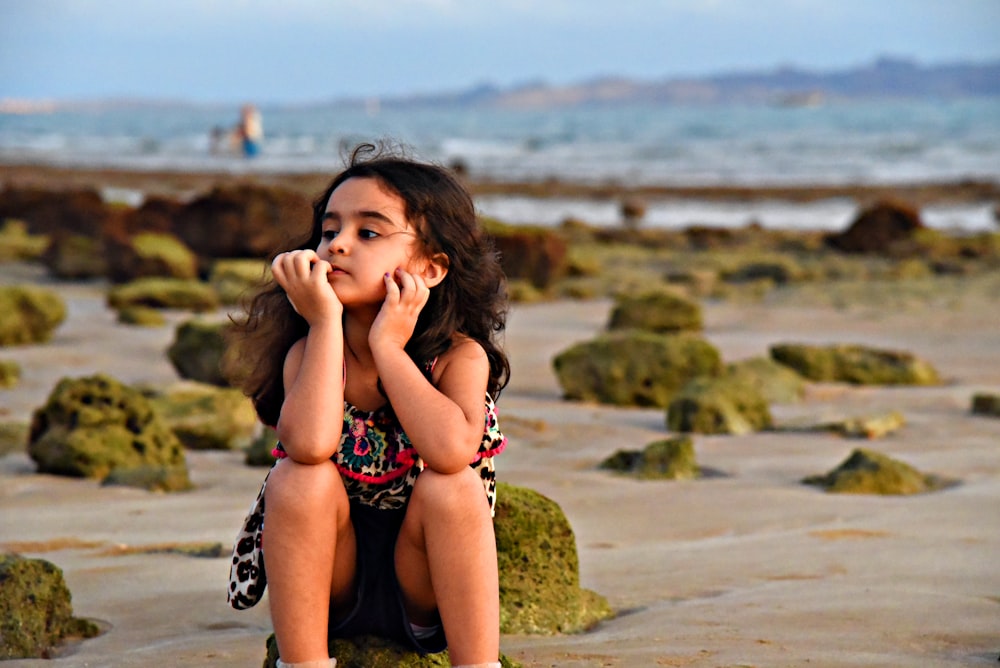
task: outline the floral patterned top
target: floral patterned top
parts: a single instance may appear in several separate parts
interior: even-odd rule
[[[352,500],[381,509],[394,509],[403,507],[408,499],[417,477],[424,467],[424,463],[412,445],[389,403],[374,411],[362,411],[345,401],[343,430],[339,447],[331,458],[343,476],[348,495]],[[494,457],[505,449],[507,440],[499,428],[495,403],[487,393],[485,401],[483,438],[470,465],[481,476],[492,513],[495,507],[496,489]],[[287,456],[279,442],[273,454],[279,458]]]

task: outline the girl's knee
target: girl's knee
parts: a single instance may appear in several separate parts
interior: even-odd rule
[[[347,503],[346,493],[340,473],[332,462],[310,465],[300,464],[289,459],[284,459],[269,474],[265,492],[265,501],[267,509],[285,506],[306,510],[317,506],[330,509],[340,503]]]
[[[416,481],[410,503],[417,503],[433,512],[466,511],[477,502],[488,508],[488,502],[483,484],[474,470],[470,468],[466,468],[461,471],[451,474],[444,474],[428,469],[421,472]]]

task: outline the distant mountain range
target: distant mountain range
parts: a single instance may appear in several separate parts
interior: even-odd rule
[[[907,59],[882,57],[869,66],[828,72],[813,71],[790,66],[762,72],[737,72],[703,77],[646,81],[617,77],[607,77],[570,85],[558,86],[534,82],[507,88],[483,85],[457,92],[359,100],[340,100],[335,104],[389,107],[437,107],[556,108],[636,103],[672,105],[741,103],[792,106],[814,106],[833,100],[869,98],[952,98],[976,96],[1000,96],[1000,60],[986,63],[956,63],[940,65],[922,65]]]

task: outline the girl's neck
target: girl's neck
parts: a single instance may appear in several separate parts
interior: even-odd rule
[[[344,319],[344,334],[345,354],[350,356],[363,367],[374,366],[372,354],[368,340],[368,336],[374,316],[368,318],[345,312]]]

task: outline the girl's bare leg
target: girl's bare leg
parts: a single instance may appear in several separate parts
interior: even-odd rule
[[[435,610],[439,612],[448,642],[452,665],[496,662],[499,655],[499,592],[495,538],[492,521],[482,482],[472,469],[467,468],[456,474],[440,474],[428,469],[419,475],[411,497],[397,543],[395,557],[397,575],[411,619],[416,624],[433,623]]]
[[[315,465],[303,465],[286,458],[280,462],[270,474],[265,491],[265,513],[263,547],[272,621],[281,658],[286,664],[328,659],[328,620],[331,601],[337,607],[350,605],[353,599],[356,564],[355,536],[350,519],[349,503],[340,474],[331,461]]]

